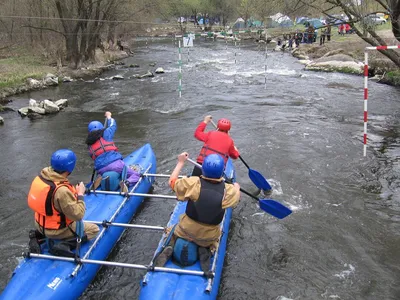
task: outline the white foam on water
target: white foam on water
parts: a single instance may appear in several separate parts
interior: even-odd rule
[[[237,71],[235,70],[233,71],[221,71],[220,73],[227,76],[232,76],[237,74]]]
[[[232,84],[234,83],[234,80],[220,80],[219,82],[221,83]]]
[[[110,96],[117,96],[121,93],[118,92],[114,92],[116,93],[111,93]]]
[[[278,300],[294,300],[292,298],[288,298],[284,296],[279,296],[275,299]]]
[[[267,69],[267,73],[271,74],[287,76],[294,75],[296,74],[296,72],[295,70],[285,69]]]
[[[325,79],[327,78],[323,76],[310,73],[311,74],[305,74],[303,73],[299,75],[301,76],[299,77],[304,78],[314,78]]]
[[[355,267],[350,264],[344,264],[344,268],[345,267],[349,269],[343,271],[338,274],[334,274],[334,276],[339,278],[341,279],[345,279],[347,278],[355,272]]]
[[[252,213],[251,217],[258,216],[262,216],[266,214],[263,212],[258,212],[253,214]]]
[[[180,71],[179,70],[179,68],[170,68],[166,70],[163,71],[166,73],[172,73]]]
[[[343,204],[343,203],[336,204],[334,203],[326,203],[326,205],[331,205],[335,207],[337,207]]]
[[[308,202],[303,200],[302,195],[298,195],[300,196],[292,196],[292,198],[289,203],[288,200],[286,203],[289,208],[293,211],[301,210],[304,209],[308,209],[312,207]]]

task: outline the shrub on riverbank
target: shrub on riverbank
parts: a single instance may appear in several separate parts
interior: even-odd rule
[[[54,72],[54,68],[50,67],[47,62],[39,57],[33,55],[31,56],[25,55],[23,56],[17,56],[1,59],[0,60],[0,89],[11,88],[21,85],[25,83],[27,78],[41,79],[45,75],[48,73]]]

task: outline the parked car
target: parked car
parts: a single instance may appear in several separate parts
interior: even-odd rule
[[[185,17],[179,17],[177,21],[179,22],[177,23],[186,23],[187,21]]]
[[[366,25],[373,26],[386,24],[387,20],[382,17],[375,15],[369,15],[364,18],[364,22]]]

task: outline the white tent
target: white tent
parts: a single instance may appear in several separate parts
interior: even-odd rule
[[[274,21],[278,23],[281,23],[285,21],[291,21],[291,20],[288,16],[284,15],[282,13],[278,13],[272,16],[269,17]]]

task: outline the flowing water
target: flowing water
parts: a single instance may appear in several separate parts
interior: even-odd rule
[[[32,178],[48,164],[51,153],[66,146],[76,151],[79,161],[70,181],[89,180],[93,165],[84,144],[88,122],[95,119],[102,121],[106,110],[112,111],[118,125],[115,140],[122,153],[126,154],[149,141],[158,157],[158,173],[170,173],[175,166],[177,154],[186,150],[194,158],[202,144],[193,138],[194,128],[209,113],[216,119],[227,116],[233,123],[231,134],[238,148],[249,165],[266,176],[274,188],[273,198],[292,208],[294,213],[281,221],[259,210],[256,202],[244,195],[233,214],[227,254],[219,294],[220,299],[400,299],[400,293],[400,197],[399,162],[397,157],[400,152],[399,89],[374,83],[370,84],[369,119],[369,145],[366,158],[362,157],[363,110],[363,77],[342,74],[307,72],[290,54],[274,52],[268,55],[266,74],[264,70],[265,58],[263,49],[252,43],[226,47],[225,42],[196,40],[188,59],[187,48],[183,49],[183,98],[178,98],[178,48],[170,39],[136,47],[134,56],[125,60],[125,64],[138,63],[141,69],[118,69],[104,73],[95,80],[73,82],[49,89],[16,96],[11,106],[24,107],[30,97],[38,100],[68,98],[71,104],[64,112],[38,120],[21,119],[16,113],[4,113],[5,125],[0,128],[1,153],[0,168],[0,226],[2,241],[0,247],[0,289],[4,288],[23,251],[27,248],[27,234],[33,223],[33,214],[25,203]],[[102,269],[81,299],[134,299],[138,297],[143,271],[109,267]],[[131,229],[126,232],[109,257],[112,261],[148,264],[160,237],[158,233]],[[133,221],[140,224],[166,225],[175,201],[146,199]],[[163,67],[167,73],[144,79],[127,79],[131,75],[148,71],[151,61]],[[242,163],[238,160],[235,164],[239,182],[248,190],[255,190]],[[165,180],[159,179],[153,188],[156,193],[170,193]],[[126,80],[116,81],[107,79],[114,74],[122,74]]]

